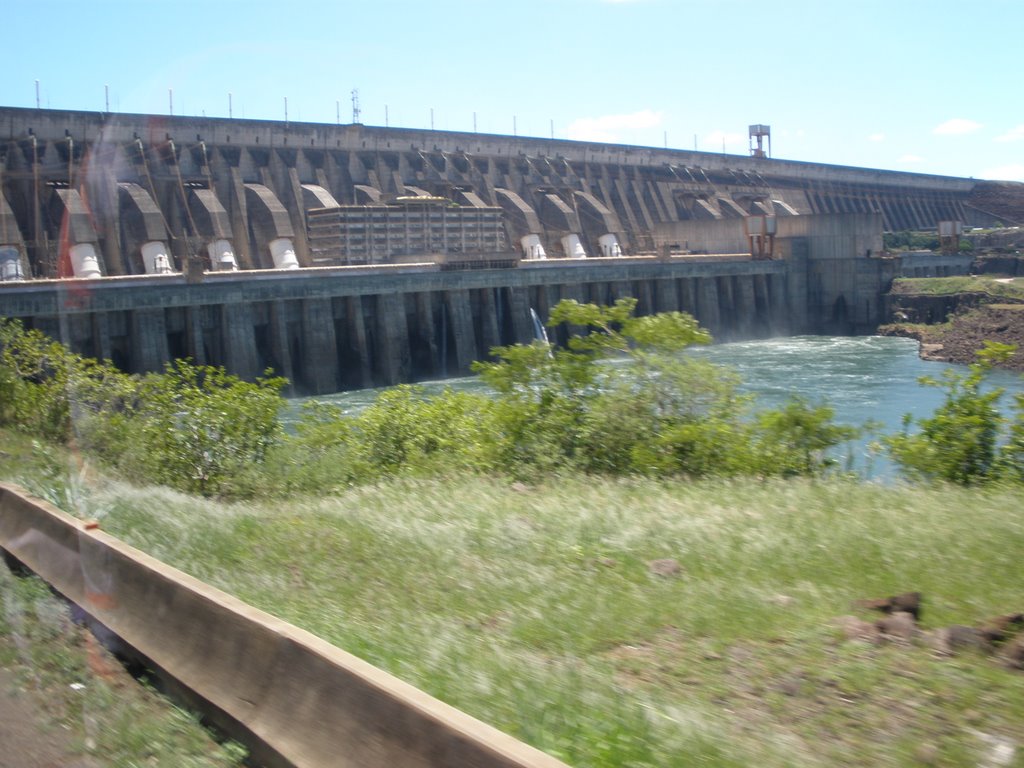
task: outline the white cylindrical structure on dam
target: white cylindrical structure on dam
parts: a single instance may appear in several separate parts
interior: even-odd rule
[[[20,281],[26,279],[23,271],[19,252],[16,246],[10,245],[2,245],[0,248],[0,281]]]
[[[93,243],[81,243],[71,246],[69,253],[70,259],[74,276],[78,278],[97,278],[102,276],[96,251]]]
[[[616,236],[611,233],[606,233],[598,238],[599,246],[603,257],[617,257],[622,256],[622,251]]]
[[[168,253],[166,244],[161,241],[151,241],[144,244],[141,249],[144,266],[147,274],[169,274],[173,273],[170,257]]]
[[[572,233],[561,238],[561,242],[566,258],[586,258],[587,255],[577,234]]]
[[[538,234],[529,234],[522,237],[520,241],[524,259],[531,260],[542,259],[546,259],[547,256]]]
[[[207,248],[212,271],[237,271],[237,261],[231,243],[225,239],[217,239],[208,244]]]
[[[293,244],[290,238],[276,238],[270,242],[269,246],[275,269],[299,269],[300,267],[296,257]]]

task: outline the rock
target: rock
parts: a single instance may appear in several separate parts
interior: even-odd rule
[[[855,608],[867,610],[874,610],[888,613],[891,609],[890,598],[882,598],[880,599],[863,599],[855,600],[853,604]]]
[[[1011,669],[1024,670],[1024,636],[1018,636],[1013,640],[1004,645],[1000,653],[1000,658],[1003,663]]]
[[[884,636],[910,642],[915,636],[917,629],[914,617],[911,613],[903,611],[897,611],[875,622],[875,626]]]
[[[880,637],[878,628],[873,624],[863,620],[855,616],[848,615],[839,617],[834,623],[843,636],[846,641],[860,641],[872,643],[878,642]]]
[[[943,362],[949,361],[949,355],[944,353],[944,345],[940,343],[921,343],[919,353],[921,360]]]
[[[887,598],[877,599],[864,599],[855,601],[854,606],[861,609],[874,610],[889,614],[899,612],[911,614],[915,622],[920,619],[921,606],[923,598],[920,592],[908,592]]]
[[[940,629],[931,634],[931,645],[936,651],[945,655],[953,655],[964,650],[975,650],[985,652],[990,651],[990,646],[981,632],[974,628],[961,625],[952,625],[952,626]]]
[[[999,616],[989,620],[982,624],[980,631],[988,642],[995,644],[1003,643],[1019,633],[1024,627],[1024,614],[1016,613]]]
[[[648,563],[648,569],[652,574],[664,577],[674,576],[680,574],[682,569],[678,561],[672,558],[666,558],[653,560]]]
[[[919,745],[914,751],[914,761],[923,765],[933,765],[939,763],[940,753],[938,748],[935,744],[926,742]]]
[[[1015,758],[1017,747],[1014,741],[1000,735],[992,734],[977,730],[969,729],[968,732],[973,734],[987,749],[983,759],[978,764],[980,768],[1007,768],[1015,764]]]
[[[781,681],[777,687],[780,692],[787,696],[792,697],[799,695],[802,689],[803,679],[798,675],[792,675]]]
[[[893,613],[898,612],[903,612],[911,614],[915,622],[919,621],[922,601],[922,595],[918,592],[908,592],[890,598],[891,609]]]

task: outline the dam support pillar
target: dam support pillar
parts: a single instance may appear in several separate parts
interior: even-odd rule
[[[91,320],[95,357],[100,360],[110,360],[112,357],[112,348],[110,335],[109,318],[108,313],[104,312],[97,312],[92,315]]]
[[[337,391],[338,356],[332,307],[329,299],[303,299],[301,319],[304,347],[300,369],[301,384],[303,389],[311,394],[322,394]]]
[[[716,279],[718,295],[719,321],[719,340],[733,340],[736,336],[735,332],[737,320],[734,300],[733,281],[731,276],[723,276]]]
[[[197,365],[206,365],[207,361],[201,320],[202,316],[200,307],[193,305],[186,307],[185,324],[185,343],[188,354]]]
[[[373,382],[370,349],[367,337],[362,300],[360,296],[347,297],[346,305],[352,366],[356,370],[345,372],[349,374],[348,379],[355,382],[359,388],[369,388],[373,386]]]
[[[274,362],[274,374],[288,378],[290,389],[294,390],[295,382],[295,372],[289,342],[287,309],[285,303],[280,300],[270,301],[269,312],[269,349]]]
[[[473,315],[468,291],[464,289],[445,291],[445,305],[448,321],[448,332],[452,340],[456,370],[448,371],[449,375],[453,373],[464,374],[470,372],[470,366],[476,355],[476,338],[473,325]]]
[[[671,279],[661,279],[655,281],[655,299],[657,312],[679,311],[679,302],[677,286],[678,281]]]
[[[686,312],[699,319],[697,282],[697,278],[686,278],[678,281],[678,287],[680,299],[680,310]],[[707,327],[706,323],[702,321],[701,324]]]
[[[623,281],[615,281],[610,284],[612,299],[613,303],[624,298],[639,298],[633,295],[634,293],[631,283]]]
[[[510,287],[507,294],[510,317],[510,324],[512,335],[512,343],[529,344],[534,338],[535,331],[530,313],[531,308],[527,289],[520,287]]]
[[[787,308],[790,321],[790,332],[799,334],[806,333],[809,327],[809,317],[808,304],[810,300],[808,281],[808,266],[809,246],[806,238],[794,238],[791,253],[788,259],[788,269],[786,279]]]
[[[430,292],[415,293],[416,322],[414,338],[410,338],[410,352],[413,376],[419,378],[435,378],[443,376],[443,362],[440,358],[435,322],[435,294]]]
[[[763,274],[752,275],[753,286],[754,310],[753,314],[755,331],[757,335],[766,337],[774,335],[773,322],[770,306],[770,296],[768,286],[768,276]]]
[[[490,349],[501,345],[500,326],[498,319],[498,305],[495,299],[496,289],[484,288],[478,292],[479,299],[476,303],[479,314],[479,321],[476,326],[480,331],[478,359],[483,360],[490,358]]]
[[[255,337],[250,305],[242,303],[230,303],[221,306],[221,345],[224,361],[224,366],[228,372],[247,380],[254,380],[260,373],[255,352]]]
[[[791,323],[789,314],[790,310],[787,302],[786,275],[773,274],[768,276],[769,308],[772,330],[774,335],[786,335],[790,333]]]
[[[734,311],[736,319],[736,330],[740,338],[746,338],[763,335],[761,323],[757,322],[758,318],[755,284],[753,275],[740,275],[735,278],[734,291]]]
[[[377,333],[377,347],[375,357],[378,363],[375,380],[378,385],[392,386],[406,380],[409,368],[408,361],[409,338],[406,318],[404,294],[390,293],[378,295],[376,303]]]
[[[701,324],[708,329],[717,338],[722,330],[717,279],[713,277],[706,278],[697,278],[697,308],[696,315]]]
[[[133,372],[141,373],[161,371],[165,362],[169,360],[166,323],[163,309],[139,309],[132,312],[130,322],[131,346],[131,364]]]
[[[654,306],[652,280],[645,279],[635,282],[638,303],[637,306],[636,314],[642,316],[653,314],[656,310]]]

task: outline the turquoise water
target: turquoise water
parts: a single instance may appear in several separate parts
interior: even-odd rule
[[[918,385],[917,378],[927,375],[939,378],[947,367],[966,371],[962,366],[922,361],[917,354],[918,342],[908,339],[872,336],[860,337],[797,336],[767,340],[721,344],[691,352],[710,361],[730,367],[740,374],[743,391],[754,395],[758,404],[765,407],[778,406],[795,394],[814,402],[825,402],[834,408],[836,422],[860,426],[870,421],[879,423],[881,433],[899,432],[905,412],[920,417],[930,414],[943,401],[940,389]],[[851,461],[851,466],[866,477],[874,479],[892,477],[895,469],[882,457],[873,455],[868,446],[873,438],[867,437],[845,448],[837,458]],[[380,390],[360,390],[315,398],[342,406],[348,413],[356,413],[374,401]],[[1009,410],[1010,394],[1024,391],[1024,379],[1018,374],[995,370],[990,377],[991,385],[1007,388],[1002,405]],[[475,376],[423,384],[428,392],[439,392],[447,386],[457,389],[487,391]]]

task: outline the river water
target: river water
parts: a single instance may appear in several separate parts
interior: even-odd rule
[[[764,340],[720,344],[693,350],[692,354],[734,369],[741,377],[743,391],[752,394],[759,406],[770,407],[783,404],[790,396],[800,396],[814,403],[825,402],[834,409],[836,422],[859,426],[871,421],[879,424],[879,433],[899,432],[905,412],[918,417],[929,415],[943,400],[942,390],[919,385],[918,378],[927,374],[940,379],[943,370],[950,368],[966,372],[965,367],[920,360],[916,340],[875,336],[853,337],[801,336]],[[869,445],[877,436],[868,436],[844,448],[836,457],[868,479],[888,479],[896,474],[890,462],[870,451]],[[316,397],[319,401],[334,402],[353,414],[372,403],[380,390],[363,390]],[[1007,389],[1001,405],[1009,412],[1012,393],[1024,392],[1024,378],[1013,372],[993,371],[989,379],[992,385]],[[424,383],[428,392],[438,392],[447,386],[457,389],[485,391],[484,386],[474,377]]]

